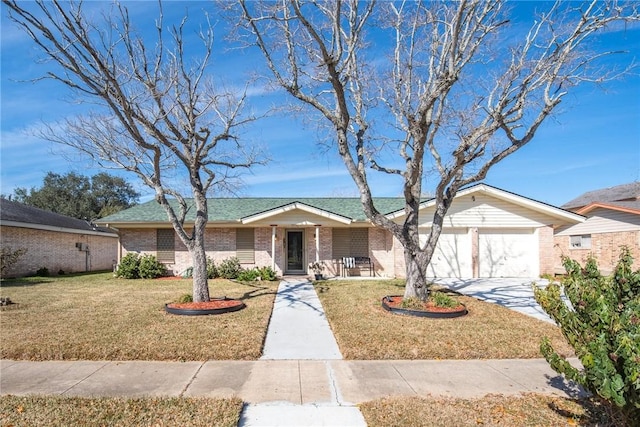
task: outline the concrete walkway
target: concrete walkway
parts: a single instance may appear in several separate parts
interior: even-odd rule
[[[280,284],[266,338],[263,359],[256,361],[158,362],[138,361],[61,361],[39,362],[0,360],[0,393],[17,395],[34,394],[50,394],[72,396],[115,396],[126,397],[163,396],[240,397],[246,404],[239,426],[366,426],[364,419],[356,405],[374,399],[390,396],[447,396],[468,398],[481,397],[488,393],[511,394],[530,392],[576,397],[582,392],[556,374],[543,359],[526,360],[408,361],[347,361],[342,359],[336,343],[314,289],[307,280],[288,280]]]
[[[524,279],[522,278],[478,278],[468,279],[446,278],[433,279],[435,283],[444,285],[453,290],[472,297],[485,301],[498,304],[508,308],[550,323],[555,323],[537,303],[535,300],[532,288],[533,283],[541,287],[545,287],[549,284],[548,280],[539,278]]]

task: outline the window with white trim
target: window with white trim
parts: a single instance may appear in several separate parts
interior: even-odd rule
[[[572,235],[574,236],[570,236],[570,248],[573,249],[590,249],[591,247],[591,235]]]

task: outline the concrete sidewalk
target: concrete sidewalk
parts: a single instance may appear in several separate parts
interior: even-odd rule
[[[488,393],[511,394],[531,392],[573,397],[581,395],[581,391],[553,371],[544,359],[508,360],[407,360],[385,361],[307,360],[211,361],[203,362],[101,361],[55,361],[41,362],[0,360],[0,393],[17,395],[40,394],[75,396],[111,396],[130,397],[153,396],[225,397],[238,396],[250,404],[281,403],[285,405],[352,406],[374,399],[390,396],[447,396],[468,398],[481,397]]]

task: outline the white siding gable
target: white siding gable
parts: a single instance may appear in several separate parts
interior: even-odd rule
[[[585,214],[588,216],[587,221],[571,226],[560,227],[554,235],[558,236],[592,234],[605,233],[635,231],[640,231],[640,215],[611,209],[597,208]]]
[[[554,223],[554,218],[520,205],[496,198],[486,194],[477,193],[472,195],[466,195],[455,199],[444,220],[444,227],[513,228],[534,228]],[[420,227],[431,227],[435,207],[431,206],[420,211]]]

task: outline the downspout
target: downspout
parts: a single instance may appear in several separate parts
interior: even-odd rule
[[[316,251],[315,261],[318,262],[320,261],[320,254],[319,256],[320,248],[320,234],[319,229],[320,231],[320,225],[316,225],[315,228],[315,247]]]

